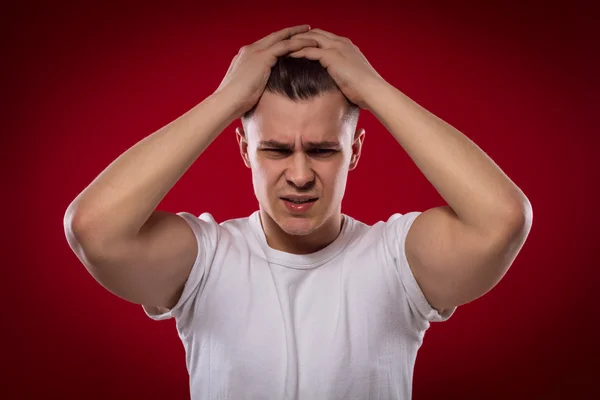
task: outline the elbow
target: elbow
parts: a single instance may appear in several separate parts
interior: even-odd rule
[[[73,201],[68,207],[65,212],[63,219],[63,224],[66,230],[73,234],[78,234],[85,230],[89,223],[89,213],[84,213],[79,206],[77,202]]]
[[[75,208],[72,203],[67,209],[63,218],[63,225],[66,238],[69,244],[74,251],[76,247],[80,247],[78,243],[80,243],[82,238],[82,234],[83,228],[84,223],[80,213],[75,211]]]
[[[533,212],[531,203],[525,195],[521,193],[519,196],[504,203],[504,211],[501,215],[500,224],[503,229],[499,230],[505,238],[507,236],[527,236],[532,227],[533,217]]]
[[[514,235],[527,237],[532,227],[533,219],[533,212],[531,203],[524,195],[523,198],[519,200],[508,215],[509,226],[511,231]]]
[[[491,254],[502,254],[506,264],[502,269],[507,269],[524,245],[532,228],[533,214],[531,203],[526,199],[519,202],[514,202],[513,204],[497,223],[490,225],[487,230],[487,241]]]
[[[89,213],[84,213],[73,204],[68,207],[65,213],[63,220],[63,226],[66,239],[71,249],[80,260],[87,267],[103,259],[108,252],[108,236],[102,233],[103,231],[102,227],[90,217]]]

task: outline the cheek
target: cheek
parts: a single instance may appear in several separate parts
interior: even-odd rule
[[[267,191],[277,183],[277,175],[274,166],[269,164],[265,162],[256,162],[259,160],[255,160],[255,162],[252,168],[253,182],[254,180],[255,190],[263,192],[263,193]]]
[[[337,173],[335,177],[335,186],[338,193],[342,193],[345,191],[347,176],[347,171],[340,169]]]
[[[321,179],[323,184],[328,191],[338,191],[345,186],[347,175],[347,166],[342,162],[338,162],[340,163],[333,164],[321,169],[320,174]]]

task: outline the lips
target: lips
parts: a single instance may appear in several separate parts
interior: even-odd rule
[[[282,197],[282,199],[290,202],[296,204],[302,204],[310,202],[313,202],[317,200],[317,198],[300,198],[286,197]]]
[[[296,215],[301,214],[308,212],[318,199],[319,198],[314,197],[304,196],[286,196],[281,198],[286,207],[291,213]]]

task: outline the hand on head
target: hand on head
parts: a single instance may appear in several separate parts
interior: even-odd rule
[[[386,82],[371,65],[356,45],[348,39],[320,29],[311,29],[310,31],[302,32],[295,36],[296,39],[314,40],[318,45],[306,47],[291,53],[290,57],[302,57],[312,60],[318,60],[327,71],[347,98],[353,103],[364,109],[369,109],[369,96],[375,94],[377,85]]]
[[[271,69],[277,61],[278,57],[301,50],[307,47],[317,47],[317,42],[311,38],[300,38],[295,35],[308,31],[311,27],[305,24],[300,26],[290,27],[273,33],[249,45],[243,46],[233,59],[225,76],[215,93],[227,93],[236,104],[237,117],[240,117],[257,103],[261,96],[268,81]]]

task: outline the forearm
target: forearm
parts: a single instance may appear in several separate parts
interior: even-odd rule
[[[130,238],[136,235],[168,192],[201,154],[226,126],[233,121],[235,112],[226,95],[212,95],[174,121],[138,142],[112,162],[70,205],[65,216],[65,224],[77,236],[93,235],[93,240]]]
[[[369,108],[373,113],[395,138],[424,175],[454,211],[462,222],[483,232],[487,232],[515,222],[527,211],[529,206],[525,195],[481,149],[466,136],[417,104],[405,95],[388,84],[379,83],[369,103]]]

